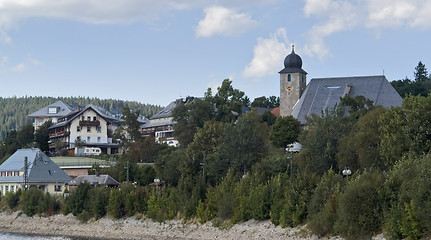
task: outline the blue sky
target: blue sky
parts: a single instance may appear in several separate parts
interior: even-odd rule
[[[415,67],[420,60],[427,66],[431,66],[431,0],[357,0],[353,1],[333,0],[174,0],[0,0],[0,97],[23,96],[78,96],[119,99],[165,106],[175,99],[188,96],[202,96],[208,87],[213,88],[213,93],[225,78],[232,79],[234,87],[243,91],[252,100],[257,97],[279,95],[279,72],[283,67],[283,60],[295,43],[295,51],[303,58],[303,69],[308,72],[307,79],[324,77],[378,75],[385,74],[389,81],[407,77],[412,78]]]

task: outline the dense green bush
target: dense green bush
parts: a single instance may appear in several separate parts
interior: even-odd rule
[[[320,236],[324,236],[334,232],[333,227],[336,220],[337,215],[336,211],[338,207],[338,194],[340,193],[343,183],[341,175],[337,174],[331,169],[323,175],[315,189],[310,201],[308,208],[308,219],[309,223],[308,226],[313,233]]]
[[[196,214],[199,219],[199,223],[204,223],[208,221],[213,219],[216,215],[217,211],[217,204],[215,200],[215,192],[213,188],[208,188],[206,192],[206,196],[205,201],[199,200],[198,205],[196,210]]]
[[[177,195],[175,189],[165,188],[163,192],[155,189],[150,196],[147,203],[148,205],[147,216],[155,221],[161,222],[167,220],[173,219],[177,216],[178,210],[178,205],[182,203],[177,202]]]
[[[122,197],[119,189],[112,189],[110,192],[108,205],[107,207],[108,213],[108,215],[115,219],[120,218],[125,215],[124,214],[125,210],[124,209],[124,200]]]
[[[381,173],[374,171],[367,171],[362,174],[351,178],[344,191],[339,196],[337,216],[334,227],[336,232],[348,239],[354,239],[367,238],[379,232],[381,228],[383,219],[383,211],[382,209],[383,197],[381,193],[381,187],[384,181],[384,177]]]
[[[216,216],[222,220],[232,219],[234,212],[234,208],[238,205],[236,205],[234,189],[235,189],[237,178],[233,172],[231,171],[224,177],[219,185],[216,186],[214,199],[215,198],[217,212]]]
[[[282,210],[280,214],[280,226],[285,227],[289,226],[291,227],[303,224],[307,216],[308,209],[307,209],[309,200],[310,200],[312,192],[316,185],[318,180],[318,176],[316,174],[297,171],[296,175],[291,177],[289,191],[285,191],[285,201]]]
[[[71,191],[69,196],[66,200],[65,208],[63,209],[63,213],[66,214],[71,213],[75,216],[77,216],[84,210],[85,210],[90,213],[90,197],[89,192],[92,187],[89,182],[84,182],[79,184],[77,188],[72,191]]]
[[[416,239],[421,237],[430,235],[431,225],[431,155],[429,154],[421,157],[407,157],[396,164],[391,172],[389,172],[385,184],[385,230],[388,236],[395,238],[401,238]]]
[[[18,189],[18,191],[14,193],[15,192],[7,192],[5,195],[5,199],[9,208],[10,209],[11,209],[15,208],[18,204],[21,193],[21,189]]]
[[[109,201],[110,189],[105,187],[96,187],[91,189],[88,193],[91,197],[90,198],[90,210],[93,216],[97,219],[101,218],[102,217],[106,215],[108,202]]]
[[[28,216],[33,216],[36,214],[40,214],[44,213],[47,209],[45,202],[44,204],[45,198],[45,194],[40,190],[36,188],[30,188],[29,190],[25,191],[21,194],[20,203],[22,207],[22,212],[26,214]],[[48,199],[51,197],[47,194],[46,198]]]

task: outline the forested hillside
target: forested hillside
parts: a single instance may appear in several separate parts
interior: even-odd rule
[[[156,105],[144,104],[134,101],[127,101],[112,99],[105,99],[78,97],[62,97],[58,98],[50,97],[22,97],[4,98],[0,97],[0,141],[4,139],[8,131],[14,129],[18,130],[25,125],[32,122],[32,119],[28,115],[43,107],[55,102],[55,101],[60,100],[71,105],[75,105],[77,104],[83,106],[91,103],[92,104],[108,110],[118,110],[120,113],[124,106],[127,106],[134,111],[138,110],[141,115],[150,116],[161,110],[161,107]]]

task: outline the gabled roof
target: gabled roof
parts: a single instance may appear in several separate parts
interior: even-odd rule
[[[91,104],[87,104],[83,109],[79,109],[70,113],[69,116],[66,116],[67,120],[65,121],[59,122],[51,126],[49,129],[51,129],[66,125],[76,118],[89,109],[91,109],[94,111],[103,118],[109,122],[117,122],[121,121],[108,111],[104,109],[98,107]]]
[[[30,149],[19,149],[2,164],[0,166],[0,171],[4,172],[9,171],[24,171],[24,160],[27,156],[28,168],[28,183],[65,183],[69,182],[71,178],[57,165],[46,155],[41,151],[37,148],[32,148]],[[11,182],[24,182],[24,175],[19,176],[5,177],[0,177],[0,183]]]
[[[63,117],[67,115],[73,111],[74,110],[72,107],[65,103],[61,101],[56,101],[58,102],[53,103],[34,112],[28,115],[30,117]],[[55,108],[58,110],[54,113],[50,113],[49,110],[51,108]]]
[[[158,113],[153,115],[150,119],[151,120],[163,118],[168,118],[172,116],[172,113],[173,109],[174,109],[181,104],[187,104],[192,102],[192,101],[197,98],[195,97],[188,96],[188,97],[180,99],[173,101],[167,106],[164,108]],[[201,97],[200,99],[202,99]]]
[[[292,112],[292,116],[299,120],[304,125],[307,117],[314,113],[320,116],[325,109],[332,108],[337,104],[339,104],[341,98],[348,94],[352,97],[362,96],[373,101],[375,105],[381,105],[385,107],[400,106],[402,102],[402,98],[396,91],[384,76],[363,76],[359,77],[349,77],[327,78],[315,78],[310,81],[299,100],[294,107]]]
[[[167,118],[172,116],[172,112],[178,105],[178,100],[174,101],[172,101],[169,105],[164,108],[159,112],[150,117],[150,120],[158,119],[163,118]]]
[[[81,175],[77,177],[69,182],[69,185],[74,186],[76,186],[80,184],[80,183],[87,182],[93,185],[101,185],[114,186],[118,186],[119,184],[119,182],[115,180],[115,179],[108,175],[103,175],[99,174],[101,175]]]

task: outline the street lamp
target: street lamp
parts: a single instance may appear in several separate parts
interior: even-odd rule
[[[290,159],[290,178],[292,181],[293,167],[293,149],[290,143],[285,150],[287,151],[285,152],[290,152],[290,156],[287,156],[287,159]]]
[[[351,171],[348,167],[344,167],[346,168],[342,171],[343,177],[344,175],[347,179],[347,181],[349,176],[350,176],[352,172]]]

